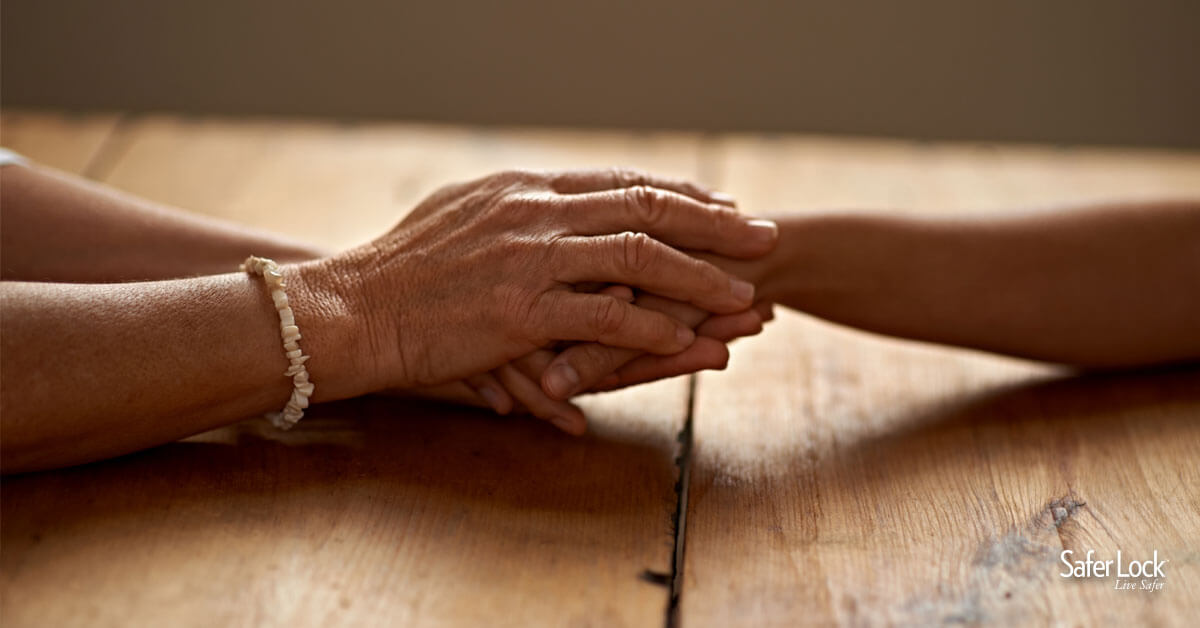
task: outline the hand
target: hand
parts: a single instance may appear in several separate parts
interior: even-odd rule
[[[680,353],[667,356],[646,354],[635,350],[607,347],[594,343],[580,343],[565,349],[546,365],[540,377],[541,388],[549,398],[561,401],[581,392],[596,392],[615,389],[708,369],[723,370],[729,357],[726,344],[734,339],[760,333],[764,323],[774,319],[773,304],[770,300],[760,300],[749,310],[732,314],[714,315],[689,305],[649,294],[643,294],[635,301],[639,306],[665,313],[684,324],[694,327],[698,339],[691,347]],[[759,286],[757,292],[771,299],[776,284],[771,278],[782,264],[774,254],[753,261],[733,260],[709,254],[695,253],[694,255]]]
[[[668,314],[682,323],[693,326],[698,338],[687,350],[670,356],[661,356],[594,343],[574,343],[557,351],[548,348],[535,351],[489,372],[475,375],[453,384],[417,391],[419,397],[492,408],[499,414],[530,414],[553,423],[568,433],[579,435],[586,431],[586,415],[568,399],[576,394],[602,392],[704,370],[724,370],[729,357],[727,344],[735,339],[760,333],[764,323],[774,320],[773,302],[765,300],[756,302],[752,309],[725,315],[715,315],[690,305],[644,293],[636,301],[638,305]],[[769,296],[777,292],[777,282],[772,279],[779,269],[789,265],[779,259],[779,247],[771,255],[751,261],[730,259],[699,252],[694,255],[759,285],[759,292]],[[633,302],[634,294],[628,287],[616,285],[599,288],[600,293]],[[565,377],[552,377],[551,371],[561,372],[565,365],[572,372]]]
[[[707,312],[686,304],[651,295],[642,295],[636,302],[641,306],[665,313],[685,324],[696,325],[697,340],[685,351],[669,356],[656,356],[633,350],[610,347],[594,343],[575,344],[559,353],[544,349],[530,353],[492,371],[470,377],[452,393],[457,400],[468,396],[474,405],[490,405],[497,413],[526,412],[550,421],[568,433],[581,434],[586,430],[586,418],[583,411],[566,399],[579,392],[596,392],[708,369],[723,369],[730,355],[725,343],[734,339],[759,333],[765,320],[772,318],[770,302],[759,302],[752,309],[729,315],[710,316]],[[545,390],[551,363],[563,364],[573,368],[568,390],[560,388],[548,395]],[[625,286],[611,286],[603,292],[630,302],[634,293]],[[442,399],[449,391],[428,391]],[[472,388],[478,395],[470,395]]]
[[[663,314],[608,295],[575,292],[572,285],[588,282],[618,283],[637,287],[717,313],[739,312],[752,305],[754,286],[668,245],[703,251],[737,259],[763,256],[774,247],[778,232],[773,223],[746,219],[710,193],[690,184],[613,171],[550,174],[512,171],[443,189],[425,201],[392,231],[372,243],[322,262],[322,268],[340,279],[347,308],[365,324],[358,351],[367,357],[360,378],[366,390],[434,386],[484,372],[556,341],[591,341],[667,356],[688,348],[696,337],[691,328]]]
[[[773,302],[757,301],[751,310],[733,315],[711,316],[696,328],[698,340],[685,351],[671,356],[660,356],[613,348],[610,352],[592,356],[594,360],[580,359],[572,354],[573,347],[564,352],[556,359],[576,364],[580,375],[579,390],[586,392],[604,392],[705,370],[722,370],[727,366],[729,355],[727,344],[737,339],[759,334],[766,323],[774,319]]]

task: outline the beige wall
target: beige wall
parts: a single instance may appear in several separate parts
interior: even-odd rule
[[[553,0],[415,2],[284,0],[164,0],[160,1],[4,0],[2,7],[2,102],[7,105],[235,113],[397,117],[472,122],[809,131],[925,137],[1200,146],[1200,1],[951,0],[808,2],[639,1],[577,2]]]

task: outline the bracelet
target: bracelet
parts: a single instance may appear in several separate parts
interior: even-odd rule
[[[291,397],[282,411],[269,413],[264,416],[276,427],[285,430],[294,426],[303,417],[303,409],[309,406],[308,400],[314,389],[314,384],[309,381],[309,374],[304,364],[311,357],[303,354],[298,343],[301,336],[284,290],[286,286],[276,261],[250,255],[239,268],[252,276],[262,276],[269,290],[280,318],[281,336],[285,353],[290,362],[290,366],[282,375],[292,378],[294,386]]]

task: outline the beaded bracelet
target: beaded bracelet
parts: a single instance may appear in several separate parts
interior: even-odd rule
[[[314,384],[309,381],[309,374],[304,364],[311,357],[303,354],[298,343],[301,336],[284,290],[286,284],[276,262],[270,259],[250,256],[239,268],[252,276],[262,276],[269,290],[280,318],[281,336],[285,353],[290,362],[290,366],[282,375],[292,378],[294,386],[291,397],[282,411],[267,413],[266,417],[275,427],[286,430],[294,426],[303,417],[303,409],[309,406],[308,400],[314,389]]]

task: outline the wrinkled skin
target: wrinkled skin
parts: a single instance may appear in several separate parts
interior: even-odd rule
[[[705,251],[723,258],[754,258],[771,252],[778,234],[773,224],[746,219],[724,200],[690,184],[617,171],[556,173],[506,172],[440,190],[425,201],[389,233],[367,245],[323,261],[323,267],[353,289],[342,295],[352,313],[366,322],[357,352],[370,357],[361,365],[366,389],[434,387],[497,370],[499,377],[516,386],[509,371],[523,365],[533,374],[540,351],[564,341],[594,342],[638,354],[677,355],[695,345],[697,322],[680,320],[660,311],[673,301],[697,318],[753,311],[753,286],[682,250]],[[628,290],[605,285],[629,286],[664,298],[657,308],[631,302]]]

